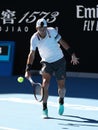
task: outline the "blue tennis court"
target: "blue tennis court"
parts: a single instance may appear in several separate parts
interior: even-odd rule
[[[49,92],[50,94],[48,102],[49,117],[48,119],[44,119],[41,117],[42,109],[41,103],[38,103],[34,98],[32,93],[32,89],[28,82],[25,79],[24,83],[20,84],[17,81],[17,76],[15,77],[1,77],[0,80],[1,85],[0,86],[0,130],[42,130],[40,129],[47,130],[55,130],[53,129],[60,130],[66,129],[71,130],[97,130],[98,128],[98,79],[96,78],[83,78],[77,77],[79,78],[73,77],[68,77],[66,82],[67,90],[66,96],[65,98],[65,102],[64,107],[65,105],[65,111],[63,115],[62,116],[58,115],[58,99],[56,83],[54,78],[51,79],[51,82]],[[37,82],[37,80],[41,80],[41,76],[35,76],[34,78]],[[52,89],[53,86],[53,91]]]

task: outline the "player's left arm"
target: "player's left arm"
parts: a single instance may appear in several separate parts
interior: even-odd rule
[[[79,58],[77,58],[75,53],[71,47],[70,47],[68,43],[61,38],[59,41],[59,43],[68,53],[71,57],[71,62],[73,65],[77,65],[79,62]]]

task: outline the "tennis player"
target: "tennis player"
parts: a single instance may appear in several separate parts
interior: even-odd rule
[[[64,111],[64,99],[66,91],[65,83],[66,77],[66,61],[63,53],[61,48],[59,47],[61,46],[68,52],[71,57],[71,62],[73,65],[77,65],[79,63],[79,59],[76,56],[74,52],[68,44],[63,40],[61,36],[56,29],[52,27],[48,27],[47,24],[46,20],[42,18],[43,19],[39,19],[36,23],[36,30],[37,30],[32,36],[30,40],[30,52],[29,52],[27,60],[25,77],[27,77],[31,76],[30,71],[31,70],[35,55],[36,48],[38,48],[39,53],[41,57],[42,69],[41,68],[42,74],[42,87],[44,87],[44,98],[42,103],[43,111],[43,118],[47,118],[48,116],[48,109],[47,105],[48,97],[48,90],[51,77],[54,72],[57,81],[58,87],[58,92],[59,98],[58,102],[59,106],[58,111],[59,115],[62,115]]]

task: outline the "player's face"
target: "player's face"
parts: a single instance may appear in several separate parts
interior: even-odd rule
[[[47,27],[38,27],[37,30],[40,35],[40,36],[45,37],[46,35],[46,31]]]

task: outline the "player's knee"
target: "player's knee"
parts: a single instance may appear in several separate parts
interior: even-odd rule
[[[61,88],[58,88],[58,93],[61,98],[63,98],[65,96],[66,92],[66,91],[65,87]]]
[[[45,79],[43,79],[43,84],[42,82],[43,87],[48,89],[49,85],[49,80]]]

